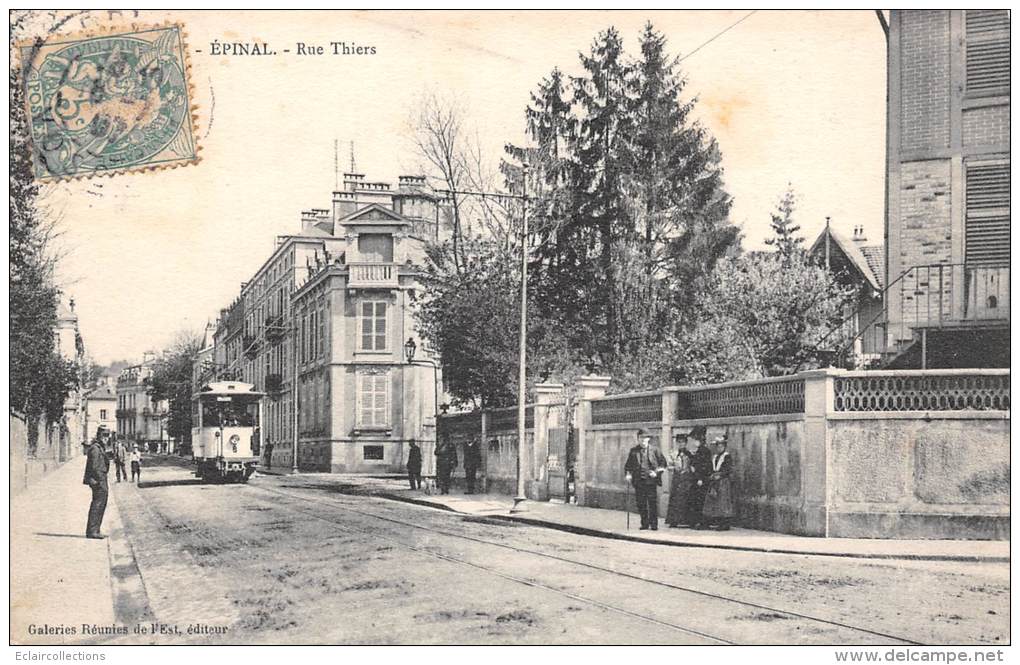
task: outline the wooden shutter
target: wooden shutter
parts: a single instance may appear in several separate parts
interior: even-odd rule
[[[1008,163],[977,165],[966,165],[966,205],[965,260],[968,265],[1009,265],[1010,215],[1009,206],[1010,184],[1010,167]]]
[[[966,49],[966,97],[983,97],[1009,94],[1010,80],[1010,68],[1009,15],[1007,10],[965,10]]]

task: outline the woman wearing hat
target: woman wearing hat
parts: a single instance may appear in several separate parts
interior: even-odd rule
[[[695,483],[694,469],[693,464],[694,453],[691,447],[695,450],[702,445],[702,441],[689,435],[677,434],[676,439],[678,450],[674,461],[672,478],[666,522],[670,527],[686,526],[691,524],[688,507],[690,492]]]
[[[715,526],[720,530],[729,530],[730,522],[735,515],[732,479],[733,455],[727,451],[727,441],[725,437],[717,437],[713,443],[715,451],[712,457],[712,471],[709,481],[709,487],[704,506],[704,515],[709,524]]]

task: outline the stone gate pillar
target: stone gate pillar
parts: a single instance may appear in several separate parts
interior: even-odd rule
[[[531,452],[531,467],[534,471],[533,477],[529,479],[528,494],[529,498],[545,501],[549,498],[547,469],[549,449],[549,429],[551,425],[552,404],[561,402],[563,398],[564,385],[559,383],[542,383],[535,386],[536,401],[533,408],[533,444]]]
[[[591,400],[604,397],[612,377],[595,375],[588,375],[578,378],[576,385],[578,403],[574,413],[574,423],[576,438],[575,475],[575,492],[578,505],[586,505],[586,469],[588,462],[587,453],[588,439],[591,435]]]

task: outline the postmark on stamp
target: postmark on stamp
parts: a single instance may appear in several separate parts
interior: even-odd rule
[[[196,125],[189,83],[188,60],[181,25],[168,25],[18,45],[23,71],[35,178],[46,181],[173,167],[197,162]]]

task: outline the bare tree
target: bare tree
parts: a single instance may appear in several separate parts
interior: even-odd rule
[[[462,222],[464,197],[461,193],[467,185],[468,180],[464,146],[465,142],[461,105],[456,98],[440,96],[433,92],[425,92],[411,113],[409,121],[413,143],[420,159],[433,177],[443,182],[452,206],[453,224],[453,254],[456,267],[459,272],[463,264],[460,246],[463,233]]]

